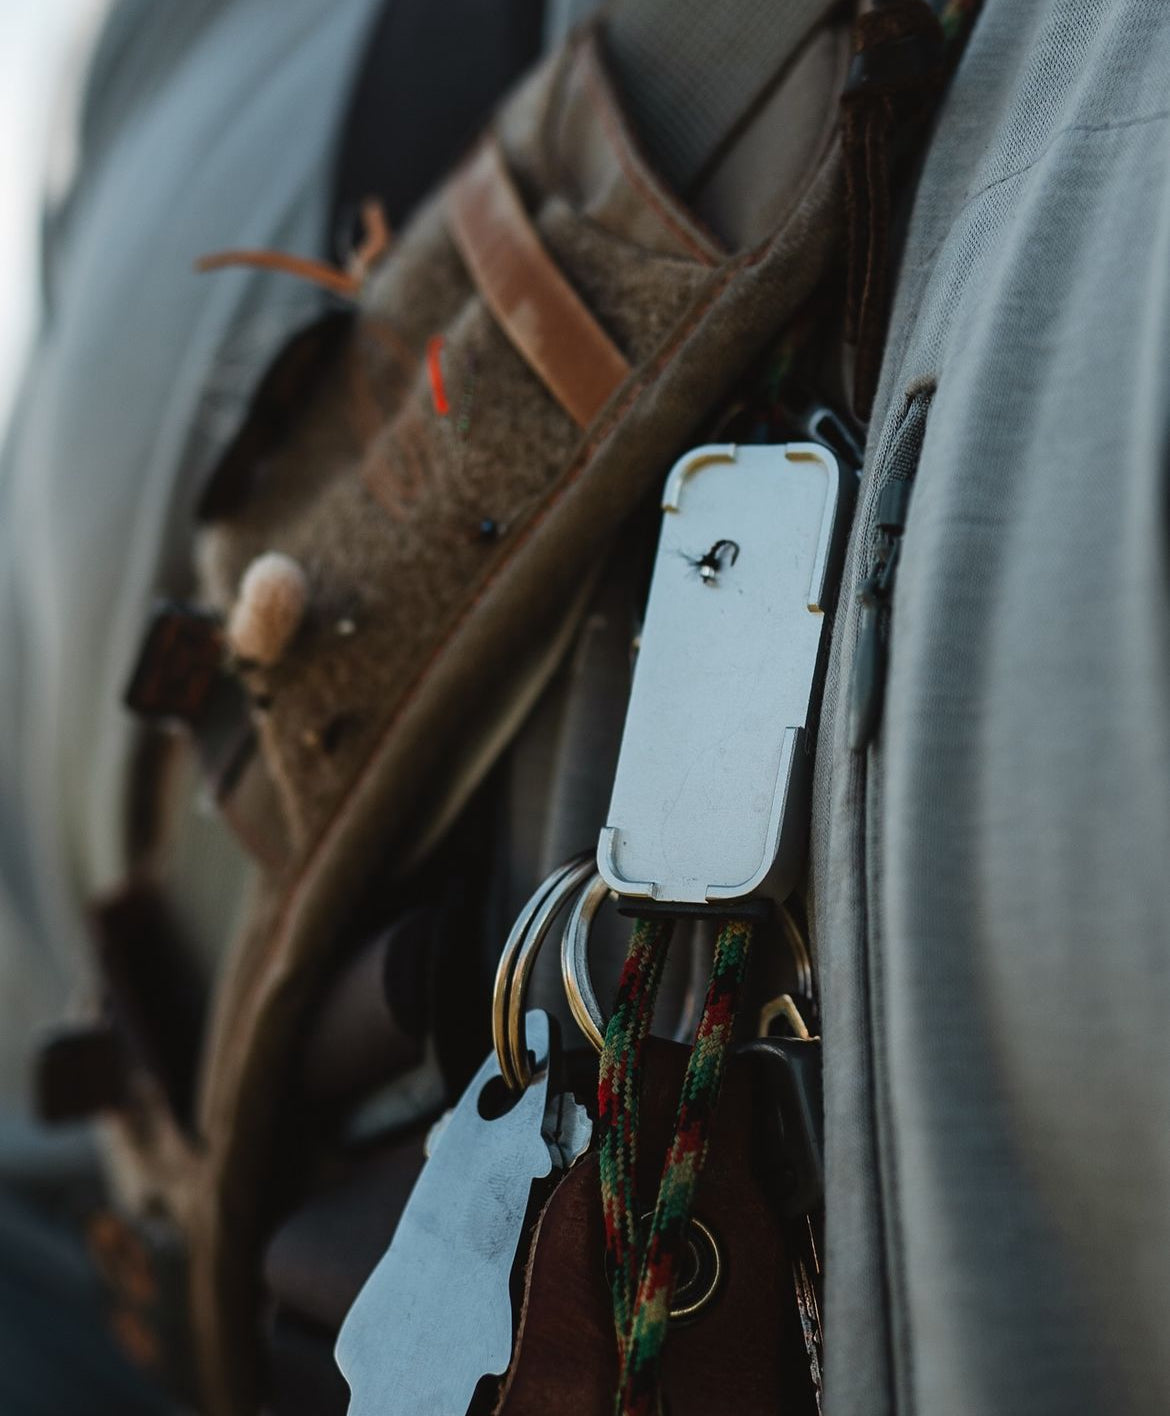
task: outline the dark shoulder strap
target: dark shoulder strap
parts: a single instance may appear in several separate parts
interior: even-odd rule
[[[393,227],[398,227],[482,128],[497,100],[539,55],[545,0],[387,0],[372,30],[342,133],[335,173],[332,233],[344,232],[363,199],[378,196]]]

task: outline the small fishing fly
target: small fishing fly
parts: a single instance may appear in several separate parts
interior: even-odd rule
[[[717,585],[721,571],[735,564],[740,552],[740,545],[732,539],[721,539],[714,543],[706,553],[700,556],[694,556],[682,553],[688,564],[698,575],[703,584],[712,587]]]

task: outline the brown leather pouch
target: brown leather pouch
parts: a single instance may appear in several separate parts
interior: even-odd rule
[[[712,1128],[709,1158],[701,1179],[694,1212],[712,1238],[717,1265],[710,1301],[676,1324],[664,1348],[663,1391],[665,1407],[674,1416],[705,1416],[718,1411],[744,1416],[813,1416],[815,1400],[800,1331],[785,1232],[750,1150],[752,1134],[752,1077],[745,1060],[731,1061]],[[550,1412],[572,1412],[574,1416],[610,1416],[618,1380],[616,1341],[605,1254],[598,1156],[592,1152],[571,1171],[544,1208],[531,1245],[515,1354],[496,1409],[500,1416],[543,1416]],[[648,1213],[673,1128],[674,1114],[687,1060],[687,1048],[651,1038],[647,1047],[639,1126],[639,1191],[644,1210]]]
[[[412,221],[363,290],[352,318],[314,330],[287,353],[209,489],[200,559],[206,601],[230,616],[247,566],[264,551],[283,551],[305,570],[309,600],[295,636],[275,664],[242,666],[260,746],[259,769],[276,790],[282,828],[242,832],[267,841],[261,890],[218,986],[197,1113],[203,1147],[188,1209],[194,1309],[210,1408],[219,1413],[255,1410],[256,1294],[279,1085],[297,1070],[293,1051],[352,904],[374,873],[401,873],[423,856],[509,739],[561,657],[609,542],[749,365],[807,307],[840,254],[844,212],[836,111],[848,59],[847,17],[829,3],[801,6],[774,101],[798,111],[779,189],[759,195],[771,228],[765,238],[732,251],[670,193],[642,158],[608,79],[597,30],[582,32],[516,90],[465,162]]]

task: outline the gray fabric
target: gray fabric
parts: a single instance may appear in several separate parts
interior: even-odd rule
[[[716,161],[722,147],[770,89],[814,26],[835,6],[837,0],[786,0],[782,22],[778,22],[774,0],[723,0],[715,6],[708,0],[615,0],[607,24],[608,49],[629,116],[659,174],[684,194]]]
[[[191,510],[207,467],[236,423],[254,381],[291,329],[319,308],[320,296],[295,281],[240,272],[197,277],[194,257],[233,244],[319,253],[326,233],[333,144],[363,36],[379,0],[284,0],[197,0],[181,6],[122,0],[100,45],[85,107],[80,183],[48,226],[46,319],[0,468],[0,902],[0,1107],[19,1111],[26,1091],[25,1064],[33,1031],[60,1015],[64,997],[86,970],[81,903],[117,882],[125,868],[128,768],[135,730],[120,700],[153,596],[185,589],[189,573]],[[220,830],[209,823],[185,833],[192,845],[190,912],[222,935],[240,892],[241,866]]]
[[[829,1067],[828,1408],[835,1416],[1165,1412],[1170,1406],[1164,1315],[1170,1292],[1170,936],[1165,879],[1170,853],[1170,689],[1166,493],[1170,334],[1170,10],[1162,0],[989,0],[945,107],[915,201],[845,589],[851,603],[872,521],[872,502],[908,388],[936,379],[893,607],[892,656],[882,737],[865,765],[847,752],[845,704],[858,619],[852,602],[841,618],[820,747],[814,875]]]

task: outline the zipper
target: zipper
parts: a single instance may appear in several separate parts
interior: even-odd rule
[[[865,1080],[869,1101],[859,1117],[873,1169],[874,1236],[885,1306],[880,1339],[885,1348],[887,1394],[883,1409],[913,1413],[913,1355],[907,1323],[908,1306],[902,1221],[903,1203],[893,1125],[894,1108],[890,1070],[890,1040],[886,1010],[888,988],[881,925],[882,868],[880,830],[884,764],[881,737],[892,639],[894,600],[934,386],[919,385],[908,396],[876,457],[859,535],[858,569],[853,591],[857,607],[857,631],[845,685],[848,739],[852,752],[851,793],[857,831],[851,844],[856,872],[852,912],[863,963],[858,1001],[864,1018],[854,1057]]]
[[[869,569],[855,594],[860,610],[860,621],[851,674],[849,706],[849,746],[854,753],[864,753],[874,741],[881,726],[888,669],[893,600],[908,515],[933,389],[923,389],[911,395],[884,463],[884,480],[875,497]]]
[[[849,741],[852,752],[864,752],[875,738],[880,725],[884,705],[892,600],[913,484],[909,478],[897,478],[886,483],[879,492],[876,503],[874,549],[869,572],[856,594],[860,609],[860,625],[852,673],[849,715]]]

